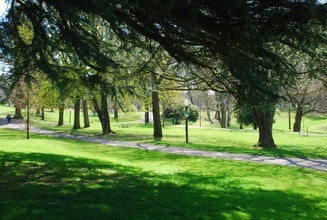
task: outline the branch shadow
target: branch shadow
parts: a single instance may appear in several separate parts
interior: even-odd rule
[[[285,219],[312,219],[327,216],[326,210],[318,206],[317,202],[302,195],[276,190],[270,191],[258,189],[245,189],[239,181],[226,181],[227,175],[215,176],[214,177],[184,173],[179,173],[172,175],[157,174],[126,166],[110,163],[103,163],[98,161],[57,155],[32,153],[28,154],[0,152],[0,192],[1,196],[0,205],[0,215],[4,219],[238,219],[243,218],[254,219],[280,219],[281,215]],[[175,180],[180,178],[185,180],[181,183]],[[207,185],[212,185],[216,187],[206,189]]]

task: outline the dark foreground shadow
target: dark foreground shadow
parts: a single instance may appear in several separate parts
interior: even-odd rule
[[[327,212],[317,205],[317,201],[310,200],[301,195],[283,191],[269,191],[257,189],[245,189],[236,181],[222,181],[225,183],[213,188],[204,186],[219,182],[216,177],[193,175],[186,173],[181,173],[174,175],[160,175],[146,172],[133,168],[110,163],[100,163],[99,161],[74,158],[48,154],[28,154],[0,152],[0,215],[2,219],[321,219],[327,216]],[[174,181],[174,178],[186,179],[187,184]]]

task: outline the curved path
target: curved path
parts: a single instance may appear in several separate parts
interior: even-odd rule
[[[162,146],[132,142],[120,141],[107,140],[107,139],[91,137],[64,133],[39,129],[35,128],[31,128],[30,131],[33,133],[48,135],[64,138],[73,139],[83,141],[103,144],[107,146],[117,146],[141,149],[168,153],[175,154],[194,156],[206,157],[211,158],[219,158],[235,160],[254,162],[268,164],[300,167],[309,168],[323,171],[327,172],[327,159],[315,159],[287,158],[277,157],[261,156],[245,154],[240,154],[220,152],[206,151],[187,148],[176,147],[170,146]],[[15,129],[25,129],[25,124],[15,123],[8,124],[2,119],[0,123],[3,127]]]

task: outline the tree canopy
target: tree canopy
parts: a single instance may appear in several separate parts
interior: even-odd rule
[[[281,52],[285,47],[325,60],[325,52],[315,50],[321,45],[326,45],[326,5],[313,0],[294,1],[290,0],[254,0],[250,1],[230,0],[219,1],[179,0],[161,0],[149,1],[143,0],[111,1],[97,0],[72,1],[56,0],[12,0],[7,18],[2,21],[0,34],[4,40],[1,44],[2,51],[9,54],[12,59],[21,61],[19,66],[34,65],[50,75],[62,72],[62,67],[58,61],[58,53],[74,53],[87,66],[99,72],[105,72],[110,68],[119,68],[120,62],[110,51],[113,47],[110,40],[102,40],[111,33],[121,42],[149,49],[153,40],[179,62],[194,65],[195,69],[204,71],[195,71],[191,73],[206,84],[208,88],[216,90],[226,90],[235,96],[239,105],[246,104],[253,106],[260,133],[258,144],[267,147],[275,147],[271,132],[274,106],[278,99],[281,85],[294,80],[298,74],[294,65]],[[28,30],[27,38],[22,36],[22,27]],[[101,35],[97,31],[100,27],[94,23],[105,27]]]

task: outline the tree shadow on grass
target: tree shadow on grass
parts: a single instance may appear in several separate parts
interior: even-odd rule
[[[326,155],[326,151],[327,149],[322,148],[313,150],[305,150],[305,151],[297,146],[288,145],[286,146],[278,146],[277,148],[267,149],[263,149],[264,152],[270,152],[273,156],[285,158],[290,157],[305,159],[312,158],[316,158],[327,159],[325,155]]]
[[[4,219],[243,219],[310,219],[321,218],[327,215],[327,211],[319,208],[315,201],[306,198],[302,195],[281,191],[269,191],[257,189],[250,189],[242,188],[242,184],[237,181],[226,181],[227,175],[211,177],[186,173],[180,173],[172,175],[156,174],[133,168],[110,163],[104,163],[97,161],[56,155],[32,153],[28,154],[0,152],[0,192],[1,196],[0,205],[0,216]],[[175,180],[180,178],[184,180],[180,182]],[[206,188],[209,184],[216,186]]]

